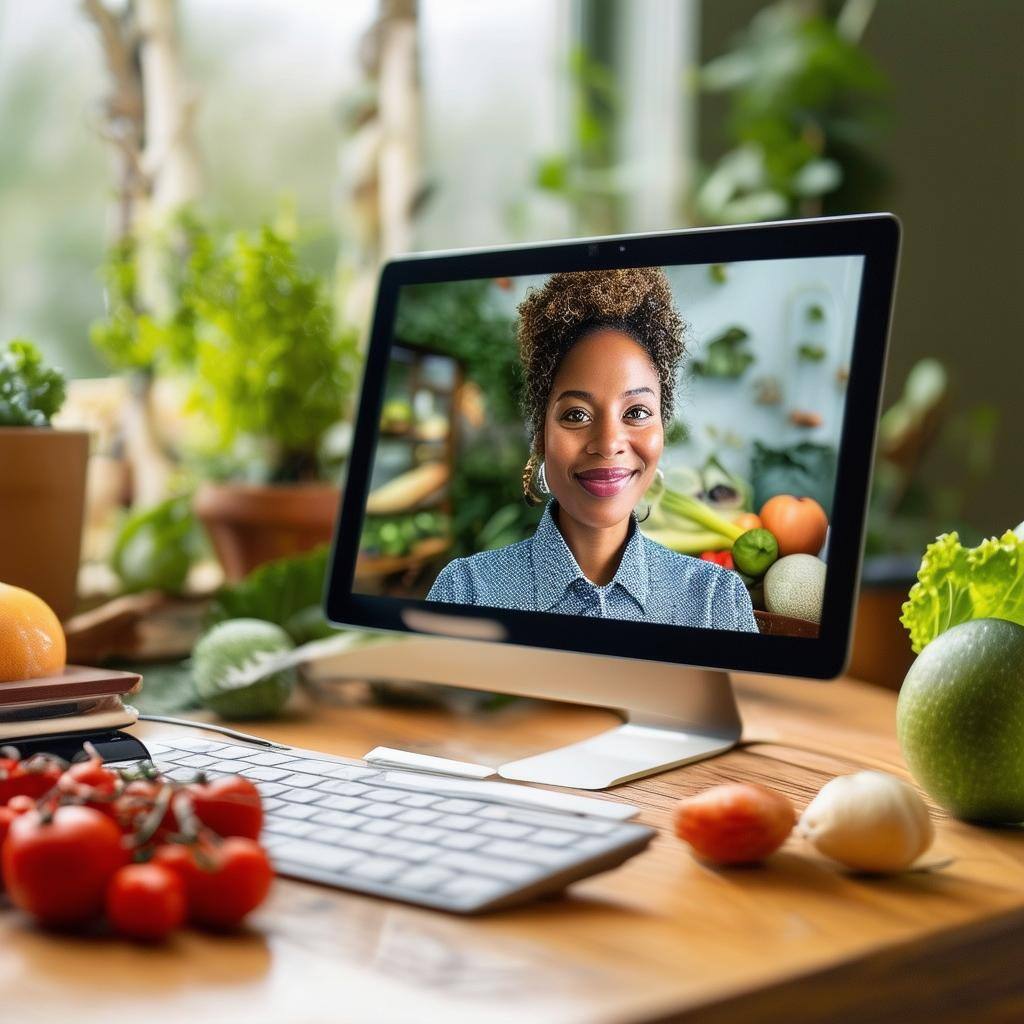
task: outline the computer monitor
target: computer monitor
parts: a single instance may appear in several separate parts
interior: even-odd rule
[[[727,672],[737,670],[829,678],[842,672],[847,658],[899,243],[898,221],[887,214],[546,243],[495,250],[415,255],[388,262],[381,277],[325,602],[332,623],[410,634],[399,644],[370,645],[346,656],[346,672],[370,678],[403,678],[612,707],[624,713],[623,726],[560,750],[543,752],[499,768],[506,778],[596,789],[727,750],[742,732]]]

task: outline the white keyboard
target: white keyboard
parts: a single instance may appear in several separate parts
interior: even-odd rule
[[[199,771],[210,777],[234,773],[252,780],[262,793],[265,816],[262,840],[279,874],[458,913],[476,913],[503,908],[561,890],[572,882],[609,869],[642,851],[655,835],[654,829],[622,820],[635,812],[629,805],[514,785],[380,767],[295,748],[277,749],[215,739],[184,737],[147,743],[153,761],[171,780],[190,781]]]

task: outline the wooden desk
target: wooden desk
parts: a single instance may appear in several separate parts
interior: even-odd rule
[[[116,939],[80,939],[39,934],[11,912],[0,914],[0,1004],[4,1021],[35,1021],[255,1022],[545,1022],[730,1021],[927,1022],[1024,1019],[1020,964],[1024,946],[1024,832],[975,829],[939,816],[936,856],[956,858],[945,870],[886,879],[853,878],[819,858],[796,837],[763,868],[719,871],[701,865],[667,832],[647,852],[613,873],[576,885],[568,896],[480,919],[462,919],[283,879],[247,933],[227,939],[185,931],[165,948],[141,948]],[[770,741],[620,788],[615,794],[643,805],[643,820],[664,830],[676,798],[723,780],[752,780],[782,789],[802,808],[827,778],[868,766],[905,775],[894,740],[894,694],[849,681],[829,684],[744,677],[737,683],[749,739]],[[366,708],[317,710],[315,716],[265,727],[266,736],[355,757],[377,743],[496,763],[591,734],[609,722],[603,711],[526,704],[489,717],[455,720],[446,714]]]

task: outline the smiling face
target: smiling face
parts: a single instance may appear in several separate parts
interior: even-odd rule
[[[625,522],[653,480],[664,442],[658,374],[646,350],[630,336],[614,329],[601,329],[583,338],[570,349],[558,369],[547,406],[544,431],[545,478],[562,511],[582,525],[594,528],[607,528]]]

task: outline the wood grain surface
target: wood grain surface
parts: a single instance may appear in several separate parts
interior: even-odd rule
[[[1020,966],[1024,945],[1024,834],[1017,830],[982,830],[935,814],[939,832],[932,859],[952,861],[941,869],[889,878],[856,877],[825,861],[795,836],[763,867],[719,871],[695,861],[666,827],[677,798],[725,780],[752,780],[783,790],[801,809],[828,778],[869,766],[906,776],[894,737],[894,694],[850,681],[823,683],[746,676],[736,681],[746,728],[746,746],[716,759],[624,786],[607,795],[641,805],[641,819],[663,831],[648,851],[611,873],[580,883],[563,897],[479,919],[463,919],[312,885],[278,880],[272,898],[242,934],[220,937],[185,931],[161,948],[143,948],[108,936],[53,936],[37,931],[13,911],[0,912],[0,1001],[4,1021],[90,1021],[401,1022],[692,1022],[911,1022],[1024,1020]],[[603,711],[524,702],[497,714],[475,716],[363,706],[322,708],[259,728],[261,735],[356,758],[378,743],[493,764],[588,736],[614,721]],[[139,726],[147,736],[169,731],[167,726]]]

